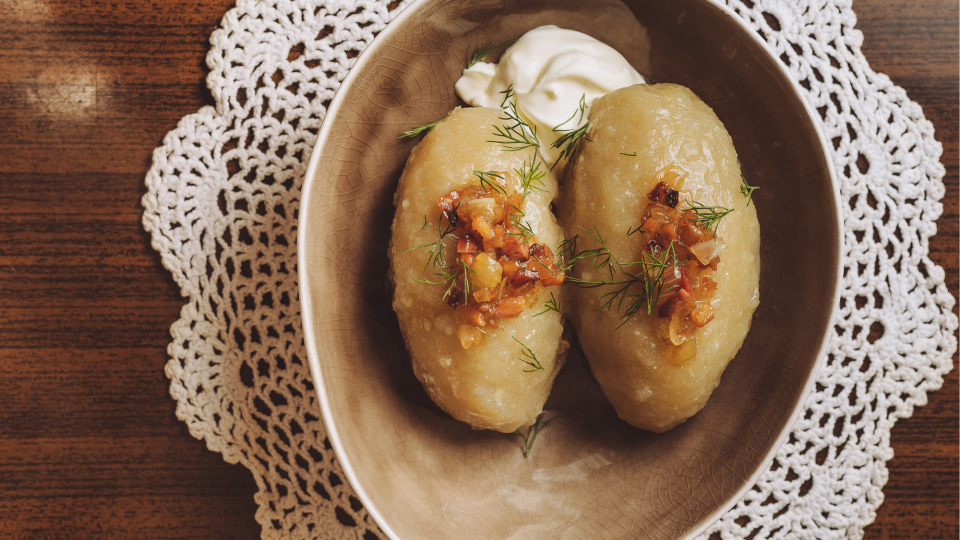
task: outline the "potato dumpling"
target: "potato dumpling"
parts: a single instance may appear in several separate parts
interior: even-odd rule
[[[577,252],[581,257],[571,275],[582,282],[573,289],[571,318],[596,379],[622,419],[639,428],[663,433],[702,410],[725,368],[742,345],[759,301],[759,227],[755,208],[745,193],[733,141],[714,112],[686,87],[670,84],[632,86],[612,92],[593,103],[588,136],[564,186],[560,213],[568,239],[577,235]]]
[[[433,401],[455,418],[476,428],[510,432],[536,421],[566,355],[567,344],[563,340],[562,300],[558,288],[564,277],[553,255],[563,235],[549,207],[557,191],[556,180],[537,159],[535,149],[514,152],[491,140],[502,111],[486,108],[457,109],[430,131],[411,152],[394,198],[396,209],[389,252],[391,279],[396,289],[393,304],[412,362],[414,372]]]

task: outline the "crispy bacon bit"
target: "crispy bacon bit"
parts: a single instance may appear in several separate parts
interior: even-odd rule
[[[456,227],[458,223],[457,211],[458,201],[460,198],[460,193],[455,190],[438,198],[437,203],[441,210],[442,214],[449,222],[451,227]]]
[[[475,254],[480,251],[480,245],[471,234],[467,234],[458,238],[457,245],[457,252],[462,254],[466,253]]]
[[[503,255],[512,260],[525,261],[529,259],[530,251],[529,245],[519,240],[517,236],[508,236],[502,248]]]
[[[535,281],[540,278],[540,274],[536,270],[528,268],[520,268],[515,277],[512,279],[511,284],[514,287],[519,287],[529,282]]]
[[[679,192],[668,187],[665,182],[659,182],[648,195],[649,200],[662,204],[670,208],[675,208],[679,201]]]
[[[522,313],[526,307],[526,304],[523,298],[518,296],[513,296],[500,300],[497,306],[497,313],[500,318],[510,318],[515,317]]]

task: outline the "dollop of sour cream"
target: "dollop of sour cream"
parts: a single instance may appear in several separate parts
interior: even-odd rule
[[[455,86],[456,93],[468,104],[481,107],[506,108],[504,97],[511,86],[519,115],[531,126],[535,126],[540,145],[541,158],[549,165],[553,165],[559,158],[563,148],[552,148],[553,143],[566,132],[580,127],[586,123],[590,107],[594,100],[616,89],[645,83],[643,77],[613,48],[583,33],[550,25],[533,29],[525,34],[504,52],[499,64],[478,62],[465,70]],[[581,116],[580,110],[581,98],[587,107]]]

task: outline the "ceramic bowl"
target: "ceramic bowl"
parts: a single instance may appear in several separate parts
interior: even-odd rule
[[[303,322],[310,362],[330,439],[346,474],[371,516],[389,537],[402,540],[545,538],[693,538],[738,501],[768,466],[798,415],[817,374],[837,302],[842,239],[837,187],[816,117],[771,51],[727,9],[708,1],[422,0],[407,7],[360,56],[328,110],[306,176],[300,213],[299,270]],[[414,376],[390,300],[387,253],[396,184],[415,140],[397,138],[399,133],[442,117],[459,103],[453,87],[473,49],[513,39],[546,23],[587,33],[619,50],[649,81],[686,84],[715,110],[730,132],[749,180],[762,188],[754,194],[761,227],[761,300],[748,337],[703,411],[675,429],[660,435],[632,428],[619,419],[597,386],[576,343],[545,408],[557,419],[541,432],[530,457],[524,458],[518,437],[474,429],[449,417],[431,402]]]

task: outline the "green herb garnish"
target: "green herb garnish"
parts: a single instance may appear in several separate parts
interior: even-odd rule
[[[747,200],[747,206],[749,206],[752,199],[752,195],[753,191],[759,189],[759,186],[750,186],[747,182],[744,175],[741,173],[741,180],[742,182],[740,188],[741,192]]]
[[[502,126],[495,126],[494,136],[497,140],[486,141],[502,144],[507,151],[517,151],[529,148],[539,148],[539,142],[536,132],[536,127],[530,125],[520,117],[515,100],[510,101],[514,94],[512,86],[506,89],[503,103],[505,116],[499,118],[507,122]]]
[[[551,146],[553,148],[562,148],[561,152],[557,160],[551,168],[551,171],[560,161],[571,158],[578,151],[581,141],[585,137],[589,127],[589,122],[579,126],[583,119],[587,107],[584,93],[581,97],[578,109],[572,116],[560,124],[554,127],[552,131],[563,133]],[[577,117],[579,112],[579,118],[576,123],[579,127],[567,128],[562,127]]]
[[[696,217],[693,221],[701,225],[706,230],[716,233],[718,224],[722,218],[734,211],[734,209],[730,209],[720,206],[707,206],[696,201],[693,202],[685,201],[688,206],[688,210],[694,213]]]
[[[594,225],[591,231],[581,228],[596,242],[600,244],[598,248],[576,252],[576,237],[567,246],[568,250],[572,246],[573,256],[568,259],[567,268],[572,268],[573,264],[579,260],[592,259],[592,270],[606,269],[609,274],[609,279],[586,280],[572,276],[567,276],[566,281],[575,286],[587,288],[612,287],[611,291],[601,295],[602,304],[598,311],[616,308],[617,312],[622,312],[619,328],[644,307],[650,316],[664,293],[673,288],[665,288],[666,270],[675,268],[678,263],[675,251],[672,243],[658,254],[650,253],[643,253],[639,261],[621,262],[615,257]]]
[[[495,43],[475,49],[471,55],[466,67],[468,69],[477,63],[482,61],[502,47],[509,45],[515,42],[517,40],[511,40],[499,45]]]
[[[519,360],[529,367],[523,369],[524,372],[532,372],[545,369],[542,366],[531,349],[521,342],[516,337],[512,337],[522,348],[521,352],[522,356]]]
[[[507,193],[505,189],[498,181],[504,179],[503,175],[497,172],[491,171],[475,171],[472,173],[479,178],[481,186],[489,191],[494,191],[506,197]]]
[[[534,317],[544,314],[548,312],[553,311],[558,313],[560,312],[555,296],[551,291],[551,298],[544,303],[544,309],[533,316]]]
[[[544,191],[544,185],[542,180],[546,173],[540,169],[540,163],[537,157],[537,153],[534,153],[529,163],[525,160],[520,169],[514,169],[520,179],[523,192],[524,201],[531,191]]]
[[[541,430],[554,420],[560,417],[556,416],[546,421],[542,420],[545,417],[546,411],[537,416],[535,423],[527,428],[526,434],[521,433],[519,429],[516,430],[512,433],[523,438],[523,447],[524,457],[529,457],[531,451],[537,436]]]
[[[402,133],[398,138],[416,137],[431,130],[434,127],[446,118],[441,118],[441,119],[426,125],[416,127]]]

